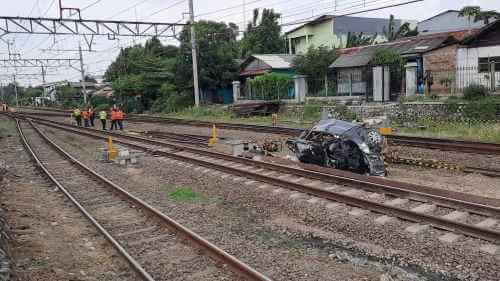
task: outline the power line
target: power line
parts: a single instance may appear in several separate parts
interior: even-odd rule
[[[187,0],[182,0],[178,1],[167,7],[161,9],[155,12],[154,12],[146,17],[147,18],[151,17],[152,16],[160,13],[164,11],[174,7],[183,3],[187,2]]]
[[[218,13],[224,11],[235,9],[242,7],[246,5],[252,4],[255,3],[263,1],[261,0],[254,0],[254,1],[243,4],[241,4],[233,6],[226,8],[216,10],[200,14],[195,17],[198,18],[204,16]]]

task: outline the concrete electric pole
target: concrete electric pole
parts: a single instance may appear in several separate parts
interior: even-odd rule
[[[15,91],[16,107],[17,108],[19,107],[18,96],[18,92],[16,79],[16,75],[13,75],[14,91]]]
[[[199,107],[200,105],[199,80],[198,82],[198,62],[197,53],[196,38],[194,22],[195,17],[194,15],[194,11],[193,0],[189,0],[190,19],[191,29],[191,44],[192,52],[193,74],[194,87],[195,103],[195,107]]]
[[[79,49],[80,65],[81,76],[82,82],[81,82],[84,99],[84,104],[87,105],[87,95],[85,81],[85,74],[83,60],[83,55],[80,43],[79,45]]]

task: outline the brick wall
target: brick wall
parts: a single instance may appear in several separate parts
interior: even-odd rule
[[[423,56],[424,71],[428,70],[432,72],[434,79],[434,83],[431,90],[440,94],[441,95],[445,95],[450,93],[450,88],[446,88],[445,85],[441,85],[440,81],[444,78],[452,78],[451,87],[453,87],[456,67],[457,46],[456,44],[425,53]]]

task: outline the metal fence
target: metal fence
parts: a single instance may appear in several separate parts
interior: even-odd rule
[[[450,94],[461,93],[466,88],[471,85],[481,85],[493,91],[500,89],[500,71],[490,72],[485,72],[481,71],[475,66],[471,66],[469,67],[459,67],[450,70],[436,71],[431,71],[433,78],[433,83],[431,91],[442,94]]]
[[[308,88],[307,95],[309,97],[328,97],[337,96],[337,81],[332,76],[328,76],[323,78],[307,78],[307,84]]]
[[[277,84],[273,86],[265,87],[256,87],[251,85],[251,83],[245,83],[241,90],[240,100],[291,100],[295,98],[295,86],[293,80],[285,86],[280,86]]]

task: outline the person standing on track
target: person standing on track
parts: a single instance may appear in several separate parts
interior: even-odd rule
[[[73,116],[77,124],[77,126],[81,127],[82,125],[82,119],[81,112],[79,108],[75,108],[73,111]]]
[[[111,111],[111,126],[110,130],[118,129],[117,128],[117,112],[116,108],[113,108]]]
[[[106,124],[107,114],[106,109],[105,111],[104,109],[99,112],[99,118],[101,122],[102,126],[102,130],[106,130]]]
[[[117,122],[120,128],[120,130],[123,130],[123,123],[124,117],[124,113],[119,107],[117,110],[116,116],[117,114],[116,120],[117,118]]]
[[[84,125],[85,127],[89,127],[89,113],[88,109],[85,109],[82,113],[84,121]]]
[[[94,124],[95,118],[95,113],[93,108],[91,107],[90,106],[88,110],[89,114],[90,126],[95,127],[95,122]]]

